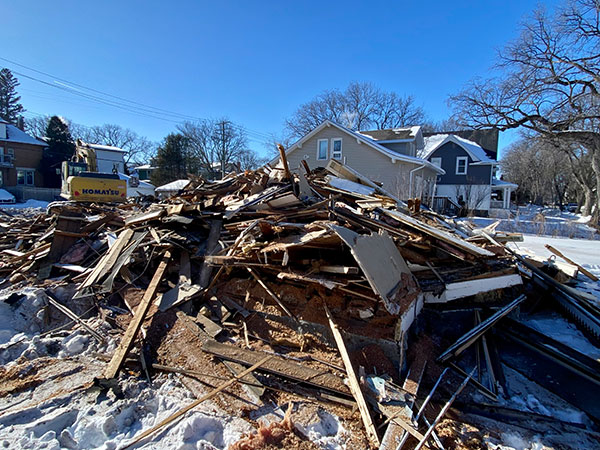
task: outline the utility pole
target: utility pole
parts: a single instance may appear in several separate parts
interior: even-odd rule
[[[221,178],[224,178],[225,172],[225,157],[226,153],[225,144],[225,125],[226,121],[224,119],[221,123],[222,141],[221,163]]]

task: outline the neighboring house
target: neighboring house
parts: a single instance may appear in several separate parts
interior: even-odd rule
[[[464,135],[476,138],[481,144],[457,135],[459,133],[445,134],[435,134],[425,137],[425,146],[423,150],[423,157],[435,165],[444,169],[445,173],[438,180],[436,191],[436,200],[435,209],[444,209],[447,200],[473,211],[488,212],[493,209],[509,209],[511,192],[516,189],[517,185],[496,179],[497,157],[497,131],[492,130],[486,134],[482,130],[460,132]],[[480,131],[479,137],[474,135],[474,131]],[[493,148],[483,148],[484,145]]]
[[[151,164],[145,164],[147,165],[142,165],[134,167],[132,170],[137,172],[139,179],[143,181],[149,181],[151,178],[152,173],[158,168],[150,165]]]
[[[86,143],[78,139],[77,144],[77,153],[87,156],[88,155],[93,155],[90,160],[95,161],[96,167],[88,167],[88,170],[95,172],[106,173],[125,173],[125,155],[127,151],[117,147],[97,144]]]
[[[381,184],[383,188],[403,200],[419,196],[426,205],[433,197],[437,177],[444,174],[444,170],[423,159],[416,156],[418,148],[424,145],[422,133],[420,127],[392,130],[355,132],[337,124],[327,120],[287,149],[286,154],[290,169],[295,172],[301,171],[301,161],[305,160],[310,169],[325,167],[330,159],[336,159],[373,181]]]
[[[32,198],[43,200],[52,200],[55,194],[54,190],[43,191],[44,183],[43,176],[40,170],[44,147],[47,147],[46,143],[34,138],[10,123],[0,120],[0,186],[12,194],[19,200],[25,200]]]

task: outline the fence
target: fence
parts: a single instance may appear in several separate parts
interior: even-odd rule
[[[4,187],[4,189],[14,195],[16,199],[20,202],[32,199],[50,202],[55,200],[59,198],[60,194],[60,189],[52,188],[44,188],[29,186],[12,186],[10,187]]]

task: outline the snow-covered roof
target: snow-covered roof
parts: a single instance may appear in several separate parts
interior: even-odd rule
[[[448,142],[453,142],[463,148],[475,162],[490,163],[495,163],[497,162],[488,157],[485,151],[481,146],[474,142],[451,134],[439,134],[431,136],[425,138],[424,157],[427,160],[435,150]]]
[[[7,191],[3,189],[0,189],[0,202],[10,202],[14,203],[15,202],[15,198],[12,194]]]
[[[192,180],[184,179],[180,179],[166,184],[158,187],[155,189],[157,192],[172,191],[178,191],[184,189],[188,186],[191,181]]]
[[[138,170],[143,169],[141,170],[148,169],[155,169],[158,167],[152,166],[149,164],[144,164],[146,165],[142,165],[134,167],[135,170]]]
[[[36,139],[20,129],[14,125],[3,120],[0,120],[1,123],[5,124],[7,136],[6,139],[0,137],[0,141],[6,142],[10,142],[27,144],[41,146],[46,146],[48,145],[44,142]]]
[[[422,158],[409,156],[392,150],[384,146],[379,144],[373,139],[328,120],[325,120],[324,122],[299,140],[286,150],[286,155],[301,147],[302,144],[323,129],[323,128],[333,126],[349,134],[361,142],[366,144],[381,153],[389,157],[393,162],[398,161],[402,161],[424,166],[442,175],[446,172],[441,168]],[[271,162],[275,164],[280,158],[276,158]]]
[[[127,153],[127,150],[122,149],[118,147],[105,145],[86,143],[81,142],[84,145],[93,148],[97,150],[106,151],[112,151],[116,152]]]
[[[497,179],[493,178],[495,179],[492,179],[492,186],[502,186],[509,187],[518,188],[518,185],[504,180]]]

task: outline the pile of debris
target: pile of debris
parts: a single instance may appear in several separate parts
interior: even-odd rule
[[[128,440],[123,449],[160,437],[160,432],[210,398],[233,415],[249,416],[248,404],[290,404],[285,420],[268,426],[257,424],[258,432],[237,442],[232,448],[316,448],[294,422],[294,402],[311,401],[343,418],[350,433],[346,448],[400,448],[406,441],[415,448],[456,446],[456,433],[436,427],[449,411],[456,418],[453,402],[463,390],[497,401],[499,393],[508,391],[495,344],[497,323],[508,337],[552,349],[554,358],[566,358],[596,390],[600,375],[598,363],[581,355],[573,362],[573,353],[537,338],[508,316],[534,297],[532,284],[526,297],[522,277],[543,280],[547,289],[556,289],[567,309],[583,308],[592,322],[600,317],[599,311],[535,266],[512,253],[504,244],[521,238],[518,234],[496,233],[493,227],[475,231],[421,207],[417,199],[406,204],[335,159],[324,168],[292,175],[283,160],[282,167],[230,175],[217,182],[193,179],[183,191],[159,203],[108,205],[56,203],[34,218],[2,217],[0,274],[15,293],[27,286],[41,287],[48,305],[104,346],[93,358],[104,363],[95,375],[95,385],[118,390],[118,373],[132,371],[150,379],[156,371],[180,374],[193,392],[207,392],[182,409]],[[456,310],[471,315],[475,327],[462,336],[464,321],[439,319]],[[581,408],[598,420],[597,406]],[[476,347],[476,362],[463,356]],[[433,388],[423,396],[425,384]]]

